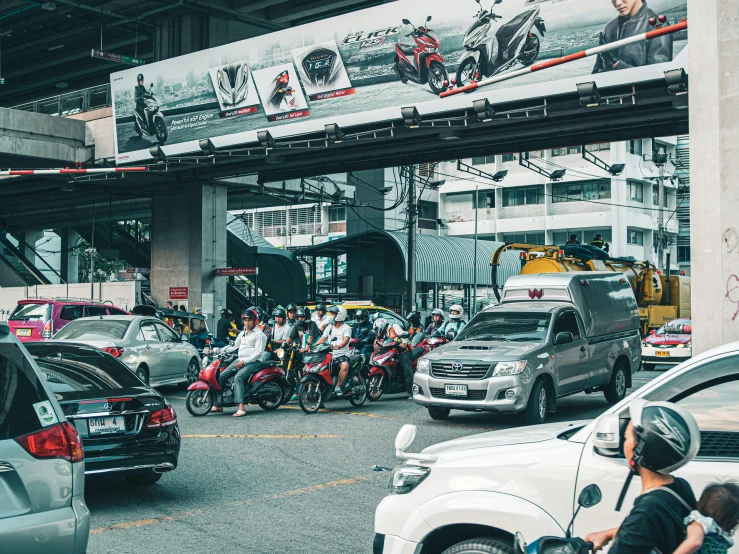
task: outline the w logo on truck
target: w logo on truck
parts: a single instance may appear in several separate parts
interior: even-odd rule
[[[529,296],[532,300],[535,299],[541,299],[543,293],[543,289],[529,289]]]

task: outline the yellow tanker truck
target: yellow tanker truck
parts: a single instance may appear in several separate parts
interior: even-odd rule
[[[683,275],[664,275],[648,262],[643,262],[630,258],[612,258],[603,250],[587,245],[546,246],[514,243],[508,243],[498,249],[493,256],[491,263],[492,269],[492,281],[497,299],[505,282],[499,282],[514,273],[527,274],[558,273],[592,271],[622,272],[633,289],[638,304],[643,334],[647,334],[650,329],[656,329],[675,318],[691,318],[691,291],[690,278]]]

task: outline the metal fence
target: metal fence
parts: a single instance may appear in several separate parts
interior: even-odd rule
[[[111,106],[110,84],[106,84],[66,93],[10,107],[15,109],[56,116],[67,116],[102,108]]]

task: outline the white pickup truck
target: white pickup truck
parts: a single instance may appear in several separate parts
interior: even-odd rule
[[[417,454],[408,452],[415,433],[402,429],[396,442],[397,456],[405,462],[392,473],[390,494],[377,506],[373,554],[452,554],[477,553],[514,554],[513,543],[515,533],[520,531],[528,541],[547,535],[562,537],[573,515],[579,492],[593,482],[602,490],[603,499],[597,506],[580,512],[574,524],[574,536],[618,526],[628,512],[641,487],[638,477],[632,482],[621,513],[615,511],[616,502],[628,472],[625,458],[616,455],[596,434],[599,427],[612,431],[613,415],[625,417],[631,397],[675,402],[689,410],[695,417],[701,430],[701,448],[696,459],[676,473],[689,481],[697,497],[708,482],[739,479],[739,342],[722,346],[691,359],[652,381],[610,409],[600,419],[590,422],[556,423],[474,435],[432,446]],[[739,554],[739,547],[735,546],[730,553]]]

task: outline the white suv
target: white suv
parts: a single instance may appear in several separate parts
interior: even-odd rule
[[[641,487],[638,478],[634,479],[621,512],[615,512],[615,505],[628,471],[624,458],[594,444],[594,428],[613,421],[607,415],[624,415],[632,397],[676,402],[694,414],[701,430],[701,448],[695,460],[676,473],[689,481],[697,497],[710,481],[739,480],[739,420],[737,408],[739,396],[739,343],[732,343],[697,356],[652,381],[609,410],[597,421],[551,424],[480,434],[431,446],[419,454],[406,453],[415,433],[403,429],[396,440],[397,455],[406,462],[394,470],[390,485],[390,493],[376,509],[374,554],[442,554],[473,552],[513,553],[513,536],[520,531],[529,542],[544,535],[562,536],[574,513],[575,501],[582,489],[593,482],[600,486],[604,498],[597,506],[580,512],[574,524],[574,536],[618,526],[628,512]],[[739,554],[739,545],[729,552]]]

